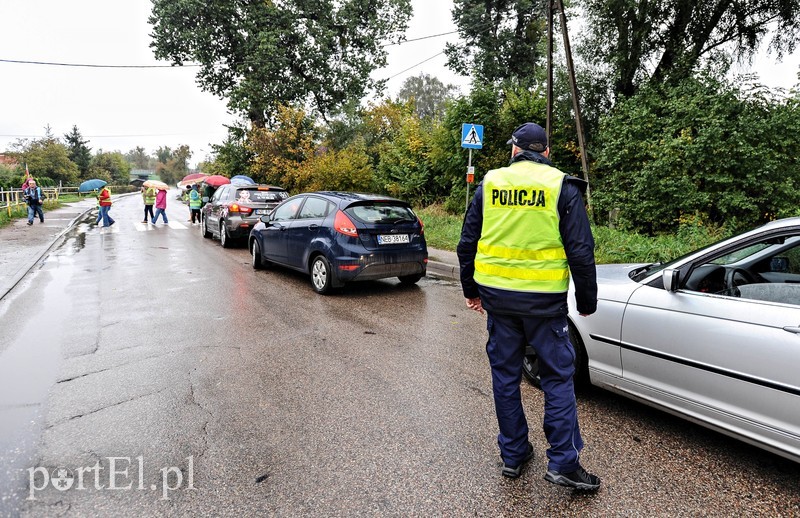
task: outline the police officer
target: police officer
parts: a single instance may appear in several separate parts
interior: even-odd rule
[[[491,369],[496,413],[499,426],[498,443],[503,461],[502,476],[519,478],[523,466],[533,458],[533,448],[528,439],[528,426],[521,400],[520,384],[526,345],[533,347],[539,359],[541,386],[545,394],[544,431],[550,445],[545,480],[559,485],[586,490],[597,490],[601,479],[583,470],[579,462],[579,453],[583,446],[578,423],[573,381],[575,352],[568,335],[567,300],[570,273],[574,283],[578,314],[587,316],[595,312],[597,300],[594,242],[582,195],[586,187],[585,181],[560,172],[550,163],[547,136],[542,127],[534,123],[525,123],[515,129],[508,143],[512,145],[510,166],[488,172],[477,189],[465,216],[458,249],[461,283],[467,307],[482,313],[486,309],[489,338],[486,347]]]

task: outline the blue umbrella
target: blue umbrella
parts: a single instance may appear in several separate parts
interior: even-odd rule
[[[241,185],[254,184],[256,183],[253,179],[248,176],[242,175],[236,175],[231,178],[231,183],[239,184]]]
[[[91,179],[81,183],[79,187],[79,192],[83,193],[84,192],[89,192],[104,187],[107,183],[106,181],[99,179]]]

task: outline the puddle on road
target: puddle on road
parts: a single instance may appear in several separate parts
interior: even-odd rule
[[[20,479],[16,476],[32,465],[41,430],[44,425],[43,410],[50,388],[55,384],[61,364],[61,340],[68,316],[64,309],[73,303],[68,289],[74,272],[74,258],[63,255],[53,254],[37,276],[29,281],[29,286],[14,298],[15,305],[3,316],[3,321],[12,324],[14,333],[6,338],[8,346],[0,353],[0,458],[8,476],[0,476],[0,515],[4,506],[13,506],[19,498]]]

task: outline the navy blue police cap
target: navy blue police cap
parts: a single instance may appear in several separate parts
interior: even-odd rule
[[[512,144],[524,150],[528,150],[542,153],[548,148],[548,142],[546,132],[542,127],[535,123],[528,122],[517,127],[512,134],[511,139],[507,141],[507,144]]]

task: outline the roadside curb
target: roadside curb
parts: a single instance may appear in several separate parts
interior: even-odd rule
[[[35,254],[33,259],[24,264],[11,278],[0,282],[0,301],[2,301],[21,281],[38,263],[63,241],[65,235],[75,226],[77,222],[85,218],[88,213],[96,208],[92,205],[72,219],[62,231],[52,238],[48,246],[39,253]],[[134,192],[132,193],[125,193],[117,196],[122,197],[138,193]]]
[[[0,285],[0,300],[3,300],[13,288],[17,286],[22,279],[58,244],[60,244],[64,237],[80,219],[82,219],[95,207],[90,207],[71,220],[63,230],[52,239],[49,245],[39,253],[35,255],[33,259],[20,268],[10,280]]]
[[[459,267],[451,264],[429,259],[427,269],[427,274],[442,278],[445,278],[451,280],[459,280]]]

